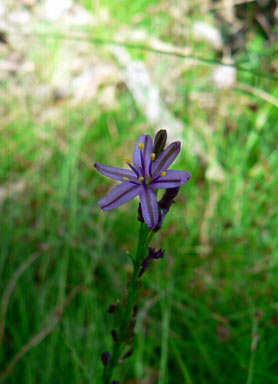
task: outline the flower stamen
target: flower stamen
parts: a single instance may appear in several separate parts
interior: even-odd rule
[[[152,164],[155,159],[155,155],[156,157],[155,153],[152,153],[151,156],[151,160],[149,166],[149,175],[152,179]]]
[[[138,177],[139,177],[139,173],[138,172],[135,168],[131,163],[131,161],[127,158],[125,158],[125,162],[131,169],[136,175]]]
[[[142,182],[143,185],[145,189],[147,188],[147,184],[145,179],[142,175],[140,178],[139,176],[139,181]]]
[[[161,175],[156,176],[155,178],[151,180],[151,183],[155,183],[157,181],[162,177],[166,175],[166,173],[167,172],[163,171],[159,174]]]
[[[132,184],[137,185],[141,185],[137,182],[133,181],[126,177],[123,177],[123,180]]]
[[[140,151],[141,164],[142,168],[142,175],[145,176],[145,164],[143,156],[143,152],[142,154],[144,148],[144,144],[143,143],[140,143],[139,142],[138,147]]]

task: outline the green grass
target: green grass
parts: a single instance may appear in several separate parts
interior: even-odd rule
[[[277,180],[278,158],[277,150],[278,112],[276,107],[252,94],[235,89],[223,92],[211,88],[210,75],[214,67],[199,65],[183,71],[176,86],[177,99],[169,105],[170,110],[185,123],[182,152],[174,168],[189,170],[193,175],[191,181],[182,189],[161,230],[153,239],[153,246],[165,249],[165,259],[153,264],[144,275],[133,355],[115,373],[121,383],[197,384],[218,383],[275,384],[278,376],[277,287]],[[119,87],[116,92],[118,107],[104,111],[95,99],[76,108],[65,102],[58,105],[59,118],[45,121],[33,110],[45,111],[53,105],[38,106],[35,97],[30,96],[28,109],[25,101],[0,92],[1,109],[5,118],[0,123],[0,185],[5,197],[0,205],[0,297],[5,299],[8,288],[12,288],[6,313],[1,312],[0,321],[5,320],[5,330],[0,351],[0,378],[16,357],[16,361],[5,380],[10,384],[101,383],[101,353],[112,348],[111,329],[117,328],[117,315],[109,315],[106,310],[112,302],[123,297],[131,265],[126,251],[134,252],[139,224],[137,220],[137,201],[133,201],[114,211],[102,212],[96,203],[114,184],[97,173],[92,166],[95,161],[122,167],[125,156],[132,156],[132,148],[139,134],[153,132],[152,128],[137,108],[128,91]],[[133,15],[141,14],[142,26],[151,29],[151,20],[147,13],[149,3],[137,0],[132,6],[126,1],[120,4],[127,12],[121,12],[115,1],[105,2],[113,18],[112,29],[124,22],[131,27]],[[53,76],[60,45],[55,41],[53,45],[33,51],[33,58],[43,81]],[[239,81],[277,96],[277,84],[245,73],[238,73]],[[197,155],[187,141],[190,132],[194,132],[209,158],[208,164]],[[155,55],[144,52],[140,57],[161,67],[160,77],[166,76],[172,62],[156,60]],[[210,92],[216,101],[213,108],[204,108],[199,99]],[[224,176],[221,182],[208,177],[208,171],[221,167]],[[152,29],[160,38],[172,22],[170,15],[161,29]],[[273,64],[271,55],[264,69],[270,73]],[[42,65],[47,54],[51,60],[47,69]],[[258,33],[258,48],[263,49],[262,36]],[[260,70],[260,61],[254,61],[251,68]],[[96,12],[91,2],[86,2],[87,7]],[[95,49],[104,57],[105,53],[100,47]],[[162,89],[162,97],[166,97],[166,90]],[[110,130],[111,121],[116,130]],[[62,309],[68,299],[68,308]],[[175,66],[182,62],[176,58]]]

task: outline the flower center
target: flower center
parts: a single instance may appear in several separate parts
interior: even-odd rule
[[[126,163],[136,175],[139,182],[143,184],[144,187],[149,187],[151,183],[166,175],[166,172],[162,171],[161,174],[153,179],[152,174],[152,165],[155,160],[156,156],[155,153],[151,153],[150,158],[148,173],[149,174],[146,173],[145,164],[145,160],[143,154],[144,144],[139,142],[138,147],[140,154],[141,166],[139,166],[139,170],[134,167],[131,163],[131,162],[127,157],[125,160]],[[124,176],[123,180],[128,182],[132,182],[129,178],[125,177]],[[133,183],[135,183],[136,184],[137,183],[133,181]]]

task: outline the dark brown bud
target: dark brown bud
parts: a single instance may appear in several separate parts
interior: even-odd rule
[[[136,317],[138,312],[138,305],[135,305],[133,308],[133,317]]]
[[[101,359],[104,366],[108,365],[110,363],[111,357],[110,353],[109,352],[105,352],[101,355]]]
[[[154,152],[156,156],[155,158],[157,159],[159,155],[163,152],[167,139],[167,131],[165,130],[159,130],[156,135],[154,141]]]
[[[114,342],[118,341],[117,340],[117,331],[115,330],[111,330],[111,334]]]
[[[133,354],[133,350],[131,348],[129,351],[125,353],[125,355],[120,359],[123,360],[124,360],[131,356]]]
[[[174,202],[174,198],[178,195],[179,191],[180,188],[178,187],[174,188],[172,188],[166,189],[166,190],[163,196],[159,202],[158,203],[158,204],[161,209],[169,209]]]
[[[114,303],[110,305],[108,309],[108,313],[112,314],[113,313],[115,312],[117,307],[117,303]]]

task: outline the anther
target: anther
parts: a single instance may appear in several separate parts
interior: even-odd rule
[[[166,172],[162,171],[161,174],[162,177],[166,175]]]
[[[142,182],[144,179],[144,177],[139,177],[139,181]]]
[[[128,181],[130,180],[126,177],[123,177],[123,180]]]
[[[144,144],[143,143],[139,143],[138,146],[139,150],[143,150],[144,148]]]
[[[130,160],[127,158],[125,158],[125,162],[128,166],[130,164]]]
[[[154,161],[156,156],[155,153],[152,153],[151,156],[151,160]]]

